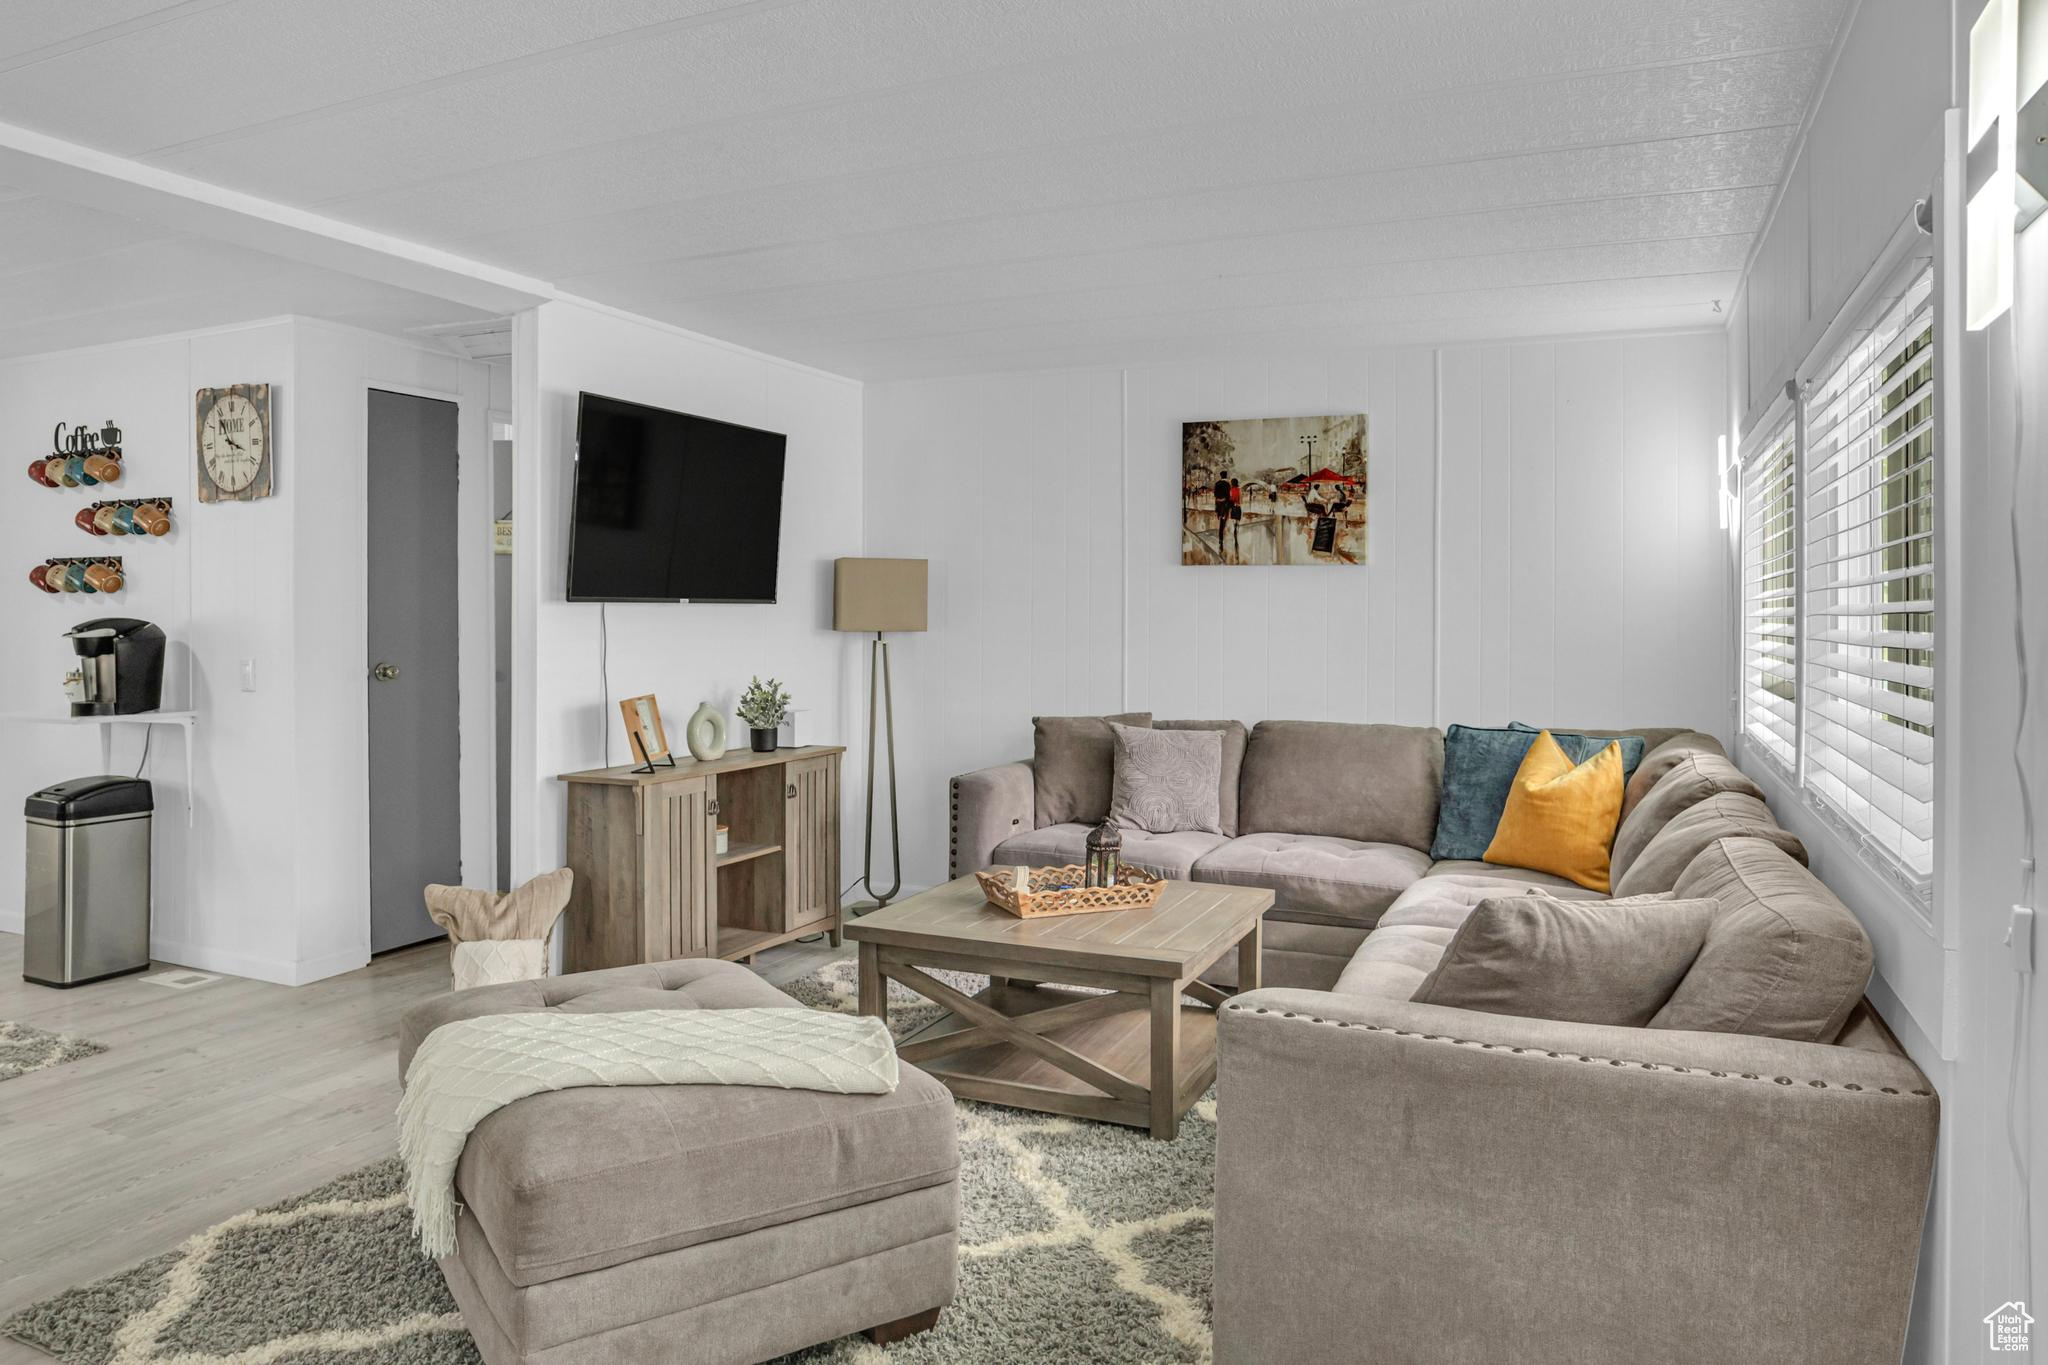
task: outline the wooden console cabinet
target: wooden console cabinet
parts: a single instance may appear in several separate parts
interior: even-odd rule
[[[563,924],[564,969],[571,972],[696,956],[750,961],[762,948],[825,931],[835,946],[840,942],[840,746],[808,746],[762,754],[738,749],[706,763],[686,758],[648,774],[623,766],[560,775],[568,787],[567,859],[576,879]],[[715,852],[717,825],[728,825],[728,849]]]

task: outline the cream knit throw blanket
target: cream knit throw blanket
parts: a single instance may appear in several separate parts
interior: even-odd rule
[[[494,1015],[450,1022],[432,1030],[411,1061],[398,1114],[400,1153],[407,1167],[406,1191],[422,1250],[436,1259],[456,1251],[454,1173],[467,1139],[478,1123],[503,1106],[538,1092],[588,1086],[723,1084],[868,1094],[891,1093],[899,1080],[892,1037],[882,1020],[797,1008],[770,1008],[659,1010],[580,1014],[557,1011]]]

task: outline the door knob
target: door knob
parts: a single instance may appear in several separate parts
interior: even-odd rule
[[[386,682],[394,680],[399,676],[399,669],[397,665],[387,662],[380,662],[372,669],[372,675],[376,680]]]

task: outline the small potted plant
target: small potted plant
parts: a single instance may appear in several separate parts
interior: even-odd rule
[[[765,682],[755,676],[742,694],[736,709],[739,717],[751,730],[752,749],[756,752],[766,753],[776,751],[779,727],[789,710],[791,695],[773,677]]]

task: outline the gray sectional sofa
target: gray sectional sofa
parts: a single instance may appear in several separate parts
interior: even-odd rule
[[[1431,861],[1445,751],[1443,733],[1435,728],[1266,720],[1249,730],[1237,721],[1160,721],[1135,713],[1107,719],[1225,731],[1223,833],[1124,834],[1123,859],[1171,878],[1270,888],[1277,900],[1265,923],[1264,981],[1269,987],[1332,988],[1361,945],[1402,894],[1425,878],[1454,876],[1516,888],[1538,885],[1564,895],[1587,894],[1560,877],[1482,863]],[[1069,813],[1082,779],[1067,771],[1047,775],[1024,760],[962,775],[950,783],[952,877],[997,864],[1053,865],[1081,862],[1091,822],[1050,818]],[[1620,732],[1645,737],[1647,751],[1629,792],[1637,799],[1681,756],[1723,750],[1711,737],[1668,726]],[[1099,788],[1106,809],[1110,756],[1105,729],[1103,745],[1083,752],[1041,744],[1063,770],[1085,763],[1100,767]]]
[[[1645,736],[1645,756],[1630,780],[1612,854],[1614,895],[1715,901],[1705,941],[1645,1027],[1592,1024],[1417,1002],[1414,998],[1479,904],[1533,892],[1575,901],[1602,896],[1540,871],[1429,858],[1443,765],[1443,736],[1433,729],[1265,721],[1241,737],[1235,806],[1225,835],[1125,835],[1126,859],[1174,877],[1271,887],[1262,990],[1237,995],[1220,1014],[1214,1320],[1218,1363],[1569,1361],[1582,1365],[1769,1360],[1848,1365],[1901,1359],[1939,1125],[1937,1096],[1864,998],[1872,947],[1854,916],[1806,867],[1800,842],[1775,822],[1760,791],[1707,735],[1661,727],[1615,732]],[[1078,861],[1086,822],[1040,819],[1048,784],[1027,762],[964,775],[952,783],[954,874],[993,863]],[[1056,815],[1071,775],[1054,778],[1049,800]]]

